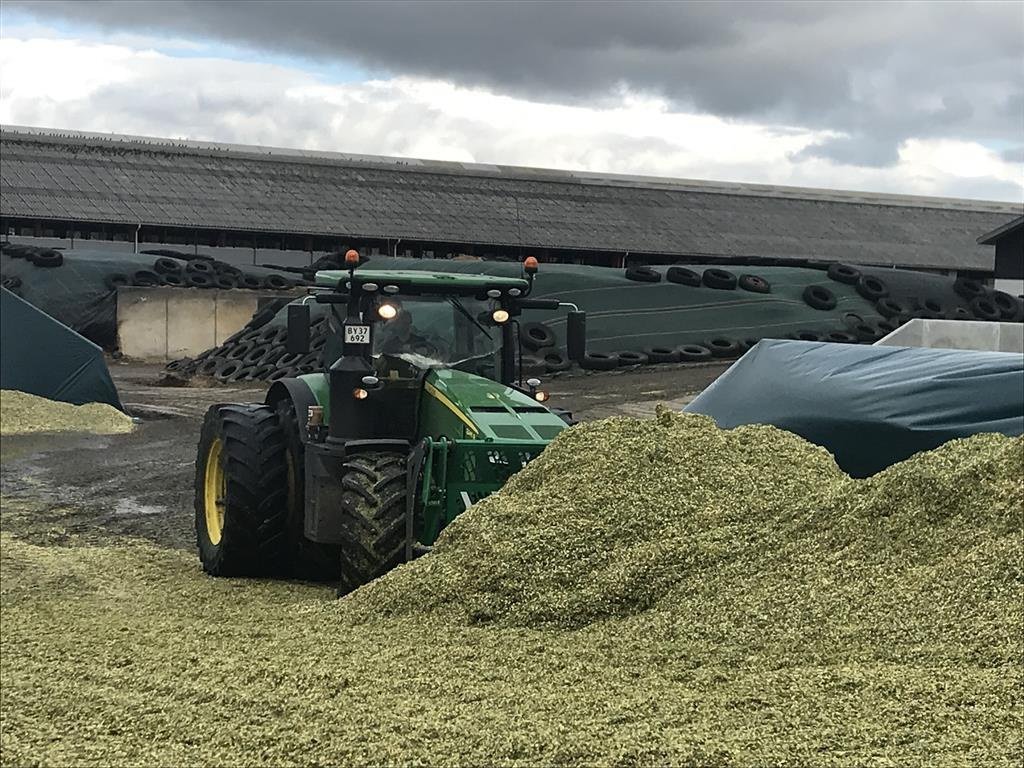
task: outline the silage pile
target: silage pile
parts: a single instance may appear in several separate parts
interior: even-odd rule
[[[994,642],[984,653],[1007,649],[1006,622],[1015,615],[1021,620],[1024,439],[982,434],[915,457],[866,480],[849,479],[825,450],[774,427],[752,426],[720,431],[707,417],[660,412],[655,420],[614,418],[569,429],[500,491],[462,515],[444,533],[433,553],[358,591],[345,601],[345,613],[361,620],[379,616],[437,616],[467,624],[573,629],[620,617],[687,625],[685,631],[709,642],[725,633],[749,638],[751,652],[769,642],[842,641],[871,654],[878,643],[910,638],[922,643]]]
[[[0,434],[7,435],[43,432],[86,432],[96,434],[115,434],[131,432],[133,426],[133,419],[108,404],[94,403],[77,406],[64,402],[54,401],[15,390],[3,390],[0,394]]]

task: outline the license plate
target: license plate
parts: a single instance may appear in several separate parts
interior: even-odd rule
[[[368,344],[370,340],[370,325],[345,325],[344,330],[344,342],[347,344]]]

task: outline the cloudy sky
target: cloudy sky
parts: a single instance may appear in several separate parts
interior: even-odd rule
[[[0,123],[362,153],[694,178],[1022,201],[1024,193],[1024,2],[845,3],[435,2],[267,2],[188,0],[89,2],[82,0],[4,0],[0,8]]]

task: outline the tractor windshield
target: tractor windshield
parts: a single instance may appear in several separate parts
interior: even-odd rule
[[[483,319],[489,316],[488,303],[482,301],[431,296],[401,297],[386,298],[382,303],[394,307],[394,316],[380,321],[373,332],[373,353],[376,358],[382,355],[399,357],[419,367],[441,366],[466,368],[495,365],[501,336],[499,329],[485,325]]]

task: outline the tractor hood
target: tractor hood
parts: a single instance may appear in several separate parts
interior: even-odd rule
[[[452,369],[433,369],[427,374],[424,384],[424,396],[452,414],[465,428],[467,437],[478,439],[529,440],[550,441],[567,426],[565,421],[528,395],[495,381],[476,375]]]

